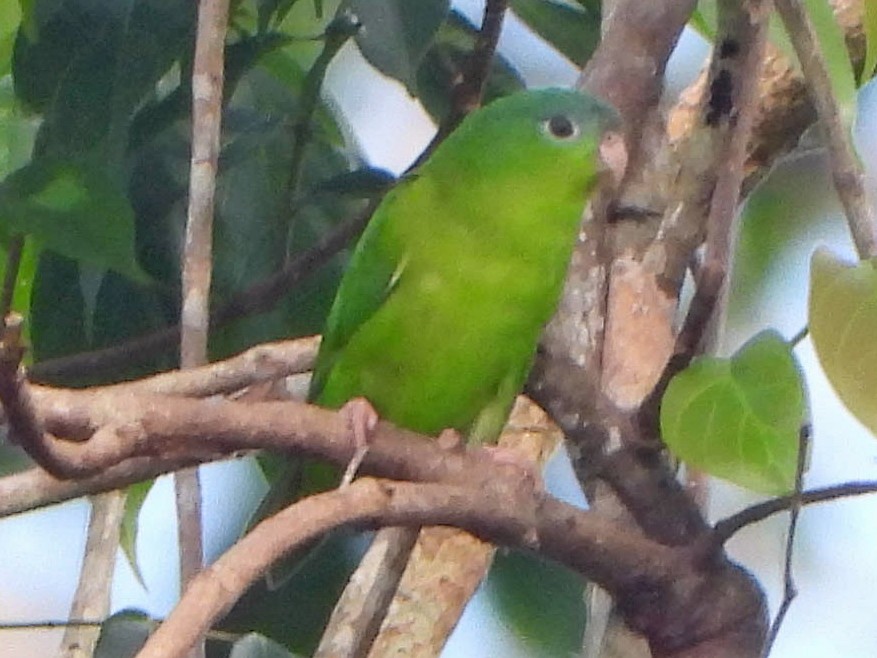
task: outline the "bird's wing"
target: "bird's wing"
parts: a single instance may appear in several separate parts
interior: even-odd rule
[[[402,181],[387,195],[370,221],[351,259],[336,296],[328,317],[309,392],[309,400],[318,400],[335,363],[353,336],[383,305],[401,280],[407,264],[407,253],[395,230],[395,225],[400,221],[404,221],[405,202],[412,194],[416,194],[417,178],[412,177]]]

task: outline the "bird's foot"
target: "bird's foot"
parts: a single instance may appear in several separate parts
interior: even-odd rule
[[[438,445],[443,449],[449,451],[458,451],[462,449],[464,443],[462,435],[456,430],[451,428],[447,428],[442,431],[436,440]]]
[[[368,444],[371,434],[375,428],[379,419],[378,413],[367,399],[362,396],[348,400],[339,411],[345,418],[350,429],[354,446],[354,452],[346,468],[341,481],[340,487],[345,487],[351,483],[368,451]]]

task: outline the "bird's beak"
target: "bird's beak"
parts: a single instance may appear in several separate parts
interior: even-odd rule
[[[604,134],[599,146],[599,156],[602,163],[605,168],[611,174],[613,186],[616,186],[620,184],[624,176],[628,161],[628,155],[622,134],[618,132],[610,131]]]

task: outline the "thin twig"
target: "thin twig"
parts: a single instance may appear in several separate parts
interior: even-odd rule
[[[768,500],[746,508],[716,523],[713,533],[714,540],[718,543],[725,543],[735,534],[745,527],[760,522],[773,515],[790,509],[795,505],[797,499],[795,495],[789,495]],[[877,493],[877,481],[852,481],[827,487],[806,491],[801,494],[800,501],[801,505],[805,506],[847,498]]]
[[[65,620],[51,620],[20,622],[0,622],[0,630],[4,631],[25,630],[49,630],[79,626],[91,626],[99,629],[106,621],[105,619],[96,619],[92,620],[80,619],[69,619]]]
[[[863,259],[877,256],[877,217],[873,201],[865,184],[865,174],[852,142],[852,137],[842,116],[838,101],[834,94],[830,74],[812,22],[800,0],[775,0],[776,9],[782,19],[799,61],[809,89],[811,98],[824,129],[834,184],[846,214],[850,230],[859,256]]]
[[[368,550],[350,578],[333,609],[313,658],[333,658],[365,656],[373,644],[407,565],[420,531],[419,527],[386,527],[377,532]]]
[[[493,63],[493,59],[501,32],[504,18],[508,8],[508,0],[486,0],[481,26],[472,50],[463,69],[460,80],[453,89],[451,96],[452,105],[450,110],[425,150],[420,154],[409,168],[409,172],[416,169],[428,159],[438,146],[459,124],[466,116],[481,105],[485,86]]]
[[[804,475],[809,457],[810,443],[810,427],[809,423],[801,429],[799,436],[798,456],[796,470],[795,483],[785,550],[784,563],[784,589],[782,602],[772,623],[764,649],[762,658],[768,658],[788,611],[798,592],[794,581],[793,566],[794,546],[801,507],[801,497],[803,490]]]
[[[361,233],[375,207],[374,203],[338,225],[309,249],[292,259],[277,272],[249,286],[235,295],[212,316],[211,326],[222,327],[235,320],[270,310],[277,301],[298,283],[317,270],[348,245]],[[110,347],[44,361],[33,365],[29,370],[29,375],[33,381],[49,381],[72,374],[90,374],[108,372],[169,350],[179,339],[179,324]]]
[[[212,268],[212,239],[215,191],[220,141],[224,72],[224,50],[230,0],[200,0],[199,5],[192,82],[192,153],[190,171],[189,200],[183,261],[180,345],[181,368],[191,368],[206,364],[209,327],[209,303]],[[177,512],[180,566],[181,592],[201,569],[203,564],[201,490],[198,469],[181,469],[174,477],[175,500]],[[202,644],[192,649],[191,657],[204,656],[204,648]]]
[[[788,340],[788,344],[793,348],[797,347],[809,334],[809,327],[806,325],[796,333],[793,337]]]
[[[15,631],[52,630],[61,628],[80,627],[93,627],[100,631],[111,618],[87,619],[72,618],[65,620],[47,620],[23,622],[0,622],[0,631]],[[206,634],[206,638],[222,642],[233,643],[244,637],[245,633],[236,633],[213,629]],[[151,617],[142,619],[143,625],[156,628],[163,620],[162,618]]]
[[[15,235],[9,241],[7,249],[2,292],[0,295],[0,319],[4,318],[11,310],[23,250],[25,238],[21,235]]]
[[[299,118],[295,126],[295,143],[292,155],[287,186],[289,198],[293,199],[298,193],[305,153],[312,134],[312,123],[320,98],[320,94],[329,65],[339,50],[361,28],[358,18],[342,9],[329,24],[323,36],[323,48],[305,77],[299,99],[301,109]]]
[[[481,26],[470,54],[462,78],[452,91],[452,110],[448,130],[452,130],[465,116],[480,107],[486,83],[490,72],[508,5],[508,0],[486,0]]]

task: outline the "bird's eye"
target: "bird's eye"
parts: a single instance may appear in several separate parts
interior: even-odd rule
[[[565,115],[554,115],[543,122],[543,129],[552,137],[556,139],[565,141],[577,137],[579,133],[579,129],[578,125]]]

